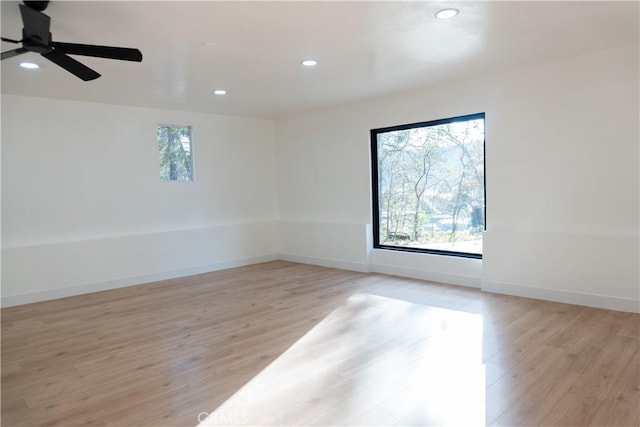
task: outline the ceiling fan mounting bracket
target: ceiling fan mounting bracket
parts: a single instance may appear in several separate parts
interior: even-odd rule
[[[44,11],[48,6],[49,1],[48,0],[44,1],[26,0],[22,2],[30,8],[40,12]]]

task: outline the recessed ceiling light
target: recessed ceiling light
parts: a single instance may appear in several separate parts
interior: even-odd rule
[[[35,63],[29,62],[21,62],[20,65],[22,68],[31,69],[35,69],[39,68],[39,65]]]
[[[317,65],[317,61],[316,60],[308,59],[310,60],[306,60],[302,61],[302,65],[307,67],[311,67]]]
[[[225,95],[227,93],[226,90],[220,89],[216,90],[214,90],[214,94],[217,95]]]
[[[449,8],[445,9],[442,9],[435,13],[435,18],[440,19],[449,19],[454,17],[459,14],[459,10],[454,8]]]

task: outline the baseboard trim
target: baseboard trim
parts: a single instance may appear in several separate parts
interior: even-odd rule
[[[288,254],[279,254],[279,259],[285,261],[294,262],[304,264],[314,265],[345,270],[367,273],[371,271],[368,264],[363,263],[347,262],[338,260],[303,256]]]
[[[279,258],[277,254],[250,257],[217,263],[176,270],[131,277],[121,278],[44,291],[0,297],[0,308],[8,307],[62,298],[96,292],[143,284],[158,281],[183,277],[215,271],[260,263],[278,260]]]
[[[631,298],[619,297],[549,288],[542,288],[502,282],[484,281],[476,277],[437,272],[380,264],[368,264],[288,254],[270,254],[164,272],[155,273],[132,277],[121,278],[44,291],[0,297],[0,307],[8,307],[114,289],[215,271],[272,261],[280,260],[367,273],[371,272],[478,288],[482,291],[579,305],[640,314],[640,300]]]
[[[490,281],[483,281],[481,288],[482,291],[537,299],[585,306],[634,313],[640,313],[640,300],[630,298],[609,296],[605,295],[570,291],[558,289],[533,287],[524,285]]]
[[[429,281],[463,286],[467,287],[480,288],[481,284],[481,279],[477,277],[430,271],[380,264],[371,264],[371,270],[372,272]]]

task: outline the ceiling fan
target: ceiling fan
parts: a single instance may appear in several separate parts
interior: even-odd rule
[[[142,54],[139,49],[58,42],[52,41],[50,30],[50,17],[42,12],[48,6],[49,0],[45,1],[27,1],[19,5],[23,23],[22,40],[15,40],[2,37],[1,41],[23,45],[19,48],[1,53],[0,60],[5,60],[29,52],[39,53],[44,57],[85,81],[93,80],[101,76],[98,73],[67,55],[78,55],[139,62],[142,62]]]

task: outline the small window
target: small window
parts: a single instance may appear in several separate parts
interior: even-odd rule
[[[157,134],[159,157],[160,175],[161,181],[193,181],[192,135],[190,126],[157,125]]]
[[[482,234],[485,229],[485,178],[484,171],[485,117],[483,113],[432,121],[371,130],[374,247],[378,248],[477,258],[482,258]]]

